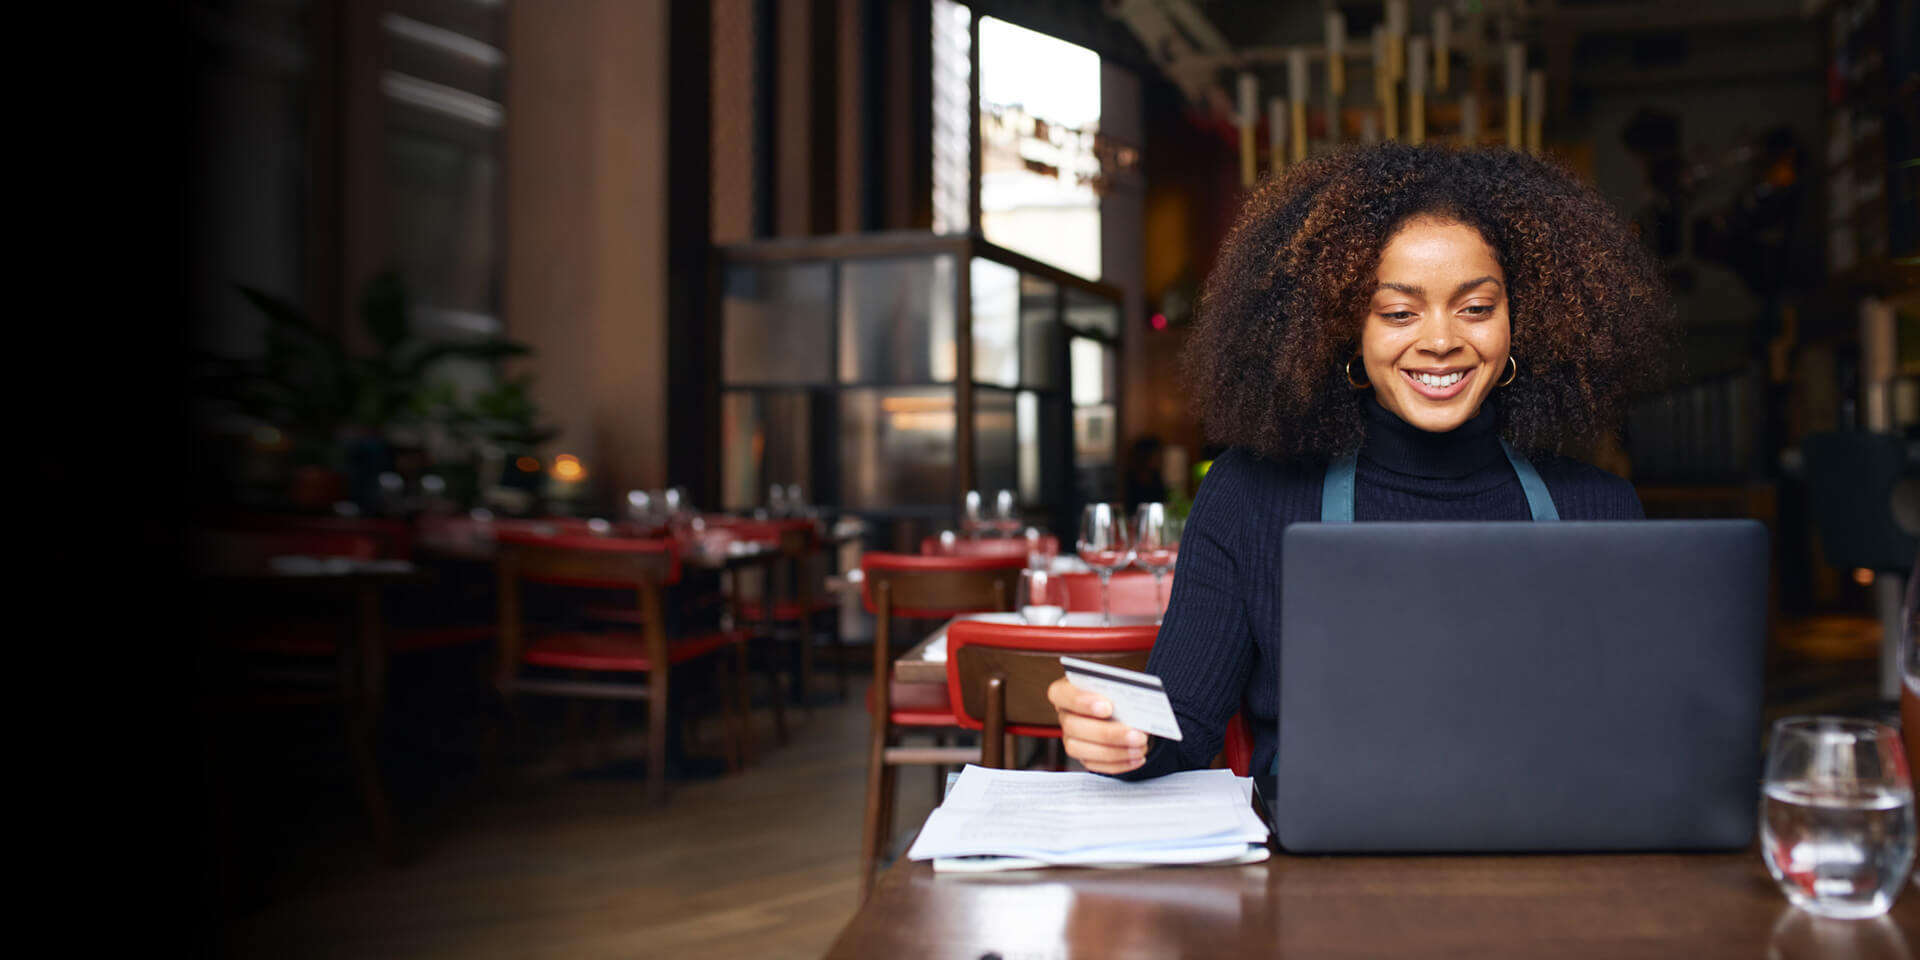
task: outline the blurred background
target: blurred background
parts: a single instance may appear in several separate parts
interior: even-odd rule
[[[662,0],[194,0],[186,5],[194,99],[191,379],[207,865],[203,902],[209,947],[228,954],[544,953],[817,956],[852,912],[873,622],[848,578],[865,551],[917,552],[924,539],[996,529],[1073,539],[1085,503],[1159,501],[1181,516],[1213,457],[1176,370],[1200,285],[1249,185],[1310,155],[1380,139],[1512,147],[1555,157],[1616,206],[1664,265],[1682,327],[1676,351],[1618,433],[1581,454],[1634,482],[1651,517],[1755,517],[1773,532],[1771,702],[1780,709],[1882,710],[1920,516],[1920,14],[1911,0]],[[696,542],[665,628],[791,618],[802,653],[743,653],[761,756],[729,774],[699,750],[711,710],[672,714],[671,798],[650,805],[638,703],[594,714],[542,699],[502,712],[502,585],[497,544],[528,533]],[[525,617],[632,624],[632,591],[575,597],[529,589]],[[933,788],[909,776],[898,824]],[[598,723],[599,761],[574,757]],[[699,670],[688,697],[724,693]]]

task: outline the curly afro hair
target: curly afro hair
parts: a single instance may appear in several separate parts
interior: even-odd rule
[[[1198,304],[1196,327],[1182,358],[1188,386],[1210,438],[1273,460],[1326,460],[1358,450],[1365,432],[1361,396],[1344,379],[1344,364],[1356,351],[1384,246],[1404,223],[1429,216],[1477,228],[1506,272],[1516,380],[1493,394],[1499,432],[1518,449],[1553,454],[1615,426],[1628,391],[1662,354],[1672,324],[1667,292],[1656,265],[1627,225],[1590,189],[1548,161],[1511,150],[1465,150],[1389,143],[1314,158],[1257,187],[1227,237]]]

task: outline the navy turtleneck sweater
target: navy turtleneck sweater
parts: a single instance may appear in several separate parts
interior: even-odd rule
[[[1244,708],[1254,737],[1253,770],[1269,769],[1276,751],[1282,533],[1289,523],[1319,520],[1324,465],[1268,463],[1236,447],[1216,460],[1201,486],[1182,537],[1177,576],[1148,668],[1163,680],[1184,736],[1181,742],[1155,740],[1142,767],[1124,776],[1130,780],[1208,766],[1220,749],[1229,719]],[[1526,521],[1531,517],[1520,481],[1500,447],[1490,402],[1475,418],[1449,434],[1429,433],[1407,424],[1368,396],[1367,431],[1357,462],[1354,521]],[[1565,458],[1534,458],[1534,463],[1564,521],[1642,519],[1642,508],[1630,483],[1589,465]]]

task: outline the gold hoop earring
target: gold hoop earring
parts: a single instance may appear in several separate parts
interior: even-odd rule
[[[1353,374],[1353,370],[1352,365],[1355,358],[1351,358],[1346,362],[1345,369],[1345,374],[1350,387],[1355,390],[1362,390],[1371,388],[1372,384],[1368,381],[1364,381],[1356,380]]]
[[[1510,370],[1505,379],[1496,383],[1496,387],[1505,387],[1511,385],[1517,377],[1518,369],[1517,362],[1511,354],[1508,357]]]

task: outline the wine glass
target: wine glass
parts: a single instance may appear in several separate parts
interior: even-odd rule
[[[1901,889],[1914,856],[1915,830],[1913,793],[1902,746],[1894,729],[1883,724],[1857,719],[1806,716],[1785,718],[1774,725],[1763,785],[1761,844],[1765,865],[1792,905],[1821,917],[1862,918],[1885,914]]]
[[[1028,566],[1033,569],[1052,571],[1053,562],[1058,552],[1058,541],[1048,538],[1038,527],[1027,527],[1023,533],[1027,544]]]
[[[1010,538],[1021,532],[1022,522],[1017,496],[1010,490],[1001,490],[996,493],[994,505],[989,515],[989,522],[998,535],[1003,538]]]
[[[1163,616],[1166,603],[1162,590],[1164,574],[1175,566],[1183,520],[1169,516],[1163,503],[1154,502],[1141,504],[1136,511],[1134,546],[1137,563],[1153,574],[1157,609],[1156,622]]]
[[[633,489],[626,493],[628,519],[639,525],[651,525],[654,518],[654,498],[647,490]]]
[[[970,490],[965,493],[961,527],[962,533],[970,539],[976,539],[979,532],[986,524],[983,509],[981,494],[976,490]]]
[[[1110,583],[1113,572],[1128,565],[1132,561],[1128,527],[1117,505],[1098,503],[1084,507],[1077,547],[1080,558],[1097,572],[1101,583],[1102,625],[1111,625]]]
[[[780,484],[773,484],[769,486],[767,500],[769,516],[776,519],[785,517],[788,513],[789,508],[786,497],[786,488]]]
[[[938,533],[936,540],[937,544],[937,555],[944,556],[952,556],[956,554],[957,550],[958,537],[953,530],[943,530]]]
[[[1057,626],[1064,617],[1068,603],[1068,596],[1065,582],[1045,569],[1028,569],[1022,571],[1017,583],[1016,609],[1028,625]]]

